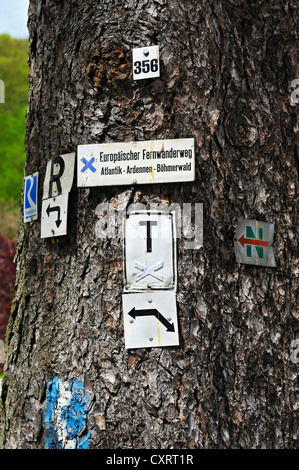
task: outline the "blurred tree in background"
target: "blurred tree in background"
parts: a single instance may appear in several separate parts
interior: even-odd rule
[[[0,340],[4,340],[7,323],[10,315],[10,311],[11,305],[14,289],[14,285],[16,273],[15,265],[13,262],[15,251],[15,242],[5,238],[0,234],[0,303],[1,301],[0,310]]]
[[[24,148],[24,138],[26,126],[26,115],[28,91],[28,66],[27,62],[28,54],[28,40],[22,40],[13,38],[6,34],[0,36],[0,79],[4,81],[5,87],[5,103],[0,104],[0,173],[1,177],[0,192],[0,233],[5,235],[9,234],[14,237],[18,218],[24,172],[25,155]]]
[[[0,226],[0,340],[4,340],[6,328],[9,319],[14,287],[16,268],[14,262],[16,230],[20,212],[21,196],[24,173],[25,154],[24,149],[24,138],[26,126],[26,117],[28,90],[28,40],[18,40],[6,34],[0,36],[0,79],[5,83],[5,103],[0,103]]]

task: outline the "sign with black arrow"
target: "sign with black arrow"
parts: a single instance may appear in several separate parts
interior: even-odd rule
[[[125,345],[127,349],[154,347],[173,346],[179,345],[177,314],[175,292],[171,291],[162,291],[160,292],[137,293],[123,294],[124,327],[125,331]]]
[[[47,163],[46,171],[43,188],[42,214],[41,219],[41,238],[46,238],[50,237],[66,235],[67,231],[68,198],[73,182],[75,163],[75,153],[74,153],[57,156]]]
[[[168,332],[173,332],[175,331],[174,326],[174,324],[169,322],[157,309],[151,309],[137,310],[135,307],[127,314],[130,315],[135,321],[136,317],[140,317],[155,316],[158,320],[159,322],[163,324]]]
[[[43,201],[42,205],[41,226],[41,238],[45,238],[64,235],[67,233],[67,220],[68,198],[69,194],[67,193],[47,200]]]
[[[49,204],[46,210],[48,217],[50,217],[50,213],[53,212],[57,212],[57,220],[56,218],[55,223],[56,225],[58,229],[61,224],[62,220],[61,218],[60,220],[61,208],[62,207],[58,206],[51,207],[49,202]]]

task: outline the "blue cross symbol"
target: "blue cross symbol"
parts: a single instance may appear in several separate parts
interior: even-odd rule
[[[94,173],[96,172],[96,168],[92,165],[94,163],[95,159],[93,156],[88,162],[84,157],[80,160],[84,163],[85,166],[81,169],[81,172],[84,172],[88,170],[89,169]]]

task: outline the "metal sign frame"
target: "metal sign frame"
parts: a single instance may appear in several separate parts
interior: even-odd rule
[[[133,211],[128,214],[124,222],[124,228],[123,232],[124,240],[123,244],[124,288],[124,292],[146,292],[150,291],[163,290],[167,291],[172,290],[176,291],[177,285],[177,268],[176,245],[176,224],[174,211],[165,211],[142,210],[138,211]],[[142,259],[135,259],[129,262],[128,255],[131,257],[133,251],[128,249],[127,227],[128,221],[131,217],[136,217],[136,221],[140,224],[146,225],[147,235],[146,242],[147,246]],[[148,230],[151,230],[151,223],[158,222],[154,225],[157,227],[158,233],[161,232],[159,225],[165,223],[165,220],[169,226],[167,231],[172,238],[157,238],[161,241],[160,245],[164,240],[164,247],[165,251],[169,248],[171,260],[162,260],[154,253],[148,251],[149,235]],[[161,279],[163,271],[163,267],[168,275],[167,279]],[[144,239],[144,236],[139,236],[136,232],[136,237],[132,240]],[[135,275],[135,281],[131,280]],[[153,246],[158,246],[155,242]],[[156,219],[153,222],[152,218]]]
[[[166,292],[162,291],[157,292],[122,294],[123,304],[124,322],[125,344],[126,349],[159,347],[172,346],[179,346],[179,341],[178,324],[176,302],[176,295],[174,291],[170,291]]]

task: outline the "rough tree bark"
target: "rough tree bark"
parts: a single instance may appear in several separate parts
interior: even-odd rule
[[[50,392],[52,397],[56,378],[62,384],[83,383],[81,394],[86,400],[81,426],[72,445],[93,448],[294,448],[298,446],[298,366],[291,360],[290,345],[299,327],[298,298],[298,196],[297,123],[298,105],[291,100],[291,82],[296,78],[297,0],[243,1],[177,0],[89,0],[84,2],[31,0],[29,11],[30,50],[29,94],[26,141],[26,175],[39,171],[42,184],[47,161],[61,153],[74,152],[80,144],[194,137],[196,145],[196,177],[195,182],[81,189],[74,184],[71,194],[68,236],[49,239],[40,239],[40,222],[19,225],[17,282],[11,317],[6,339],[6,363],[2,390],[1,441],[4,448],[68,447],[73,437],[49,439],[49,424],[46,419]],[[96,235],[96,206],[102,202],[113,202],[117,208],[120,200],[123,206],[133,203],[204,203],[204,244],[199,250],[186,250],[184,236],[178,240],[178,286],[177,299],[180,330],[180,347],[125,350],[121,295],[123,288],[122,242],[116,238],[99,239]],[[274,250],[277,268],[266,268],[237,264],[233,247],[234,233],[240,216],[275,223]],[[132,79],[132,48],[156,44],[160,46],[161,78],[136,81]]]

